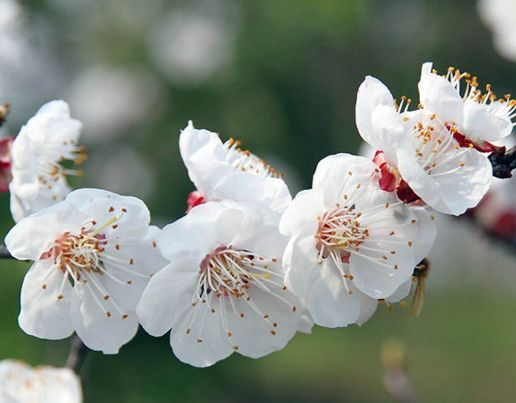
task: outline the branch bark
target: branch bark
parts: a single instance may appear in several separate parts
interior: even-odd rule
[[[499,150],[495,151],[489,155],[489,159],[493,168],[493,175],[498,178],[504,179],[512,177],[512,172],[516,167],[516,146],[506,151],[505,147],[501,147]]]

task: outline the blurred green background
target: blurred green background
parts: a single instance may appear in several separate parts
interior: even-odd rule
[[[19,51],[0,53],[0,95],[14,108],[4,134],[15,133],[43,102],[60,97],[71,103],[72,115],[86,123],[82,141],[88,146],[90,161],[85,164],[86,175],[74,183],[77,187],[93,186],[142,197],[150,207],[157,225],[169,222],[184,214],[186,195],[193,190],[178,152],[178,134],[191,118],[197,127],[240,138],[244,145],[283,171],[293,193],[309,185],[316,163],[325,156],[337,152],[357,152],[361,142],[354,123],[354,106],[357,88],[367,73],[382,79],[398,98],[403,94],[417,100],[417,84],[421,62],[432,60],[440,71],[454,65],[479,76],[481,83],[491,82],[498,93],[516,92],[516,65],[496,55],[489,30],[482,24],[474,2],[437,0],[317,0],[179,1],[151,0],[25,0],[18,3],[16,22],[8,33],[0,31],[0,41],[10,40]],[[440,237],[431,256],[433,267],[428,283],[426,305],[421,318],[409,320],[406,309],[379,307],[378,312],[365,326],[334,330],[315,328],[312,335],[298,335],[285,350],[256,361],[236,356],[202,371],[176,361],[165,338],[153,339],[142,332],[115,357],[91,352],[82,370],[86,402],[392,402],[381,381],[385,372],[379,355],[386,340],[395,338],[406,346],[408,370],[420,402],[513,402],[516,391],[516,278],[514,260],[502,247],[483,238],[469,223],[439,219]],[[17,326],[18,295],[27,264],[2,261],[0,265],[0,358],[19,358],[34,364],[64,365],[69,342],[48,342],[26,336]],[[11,226],[7,195],[0,195],[0,233],[5,235]]]

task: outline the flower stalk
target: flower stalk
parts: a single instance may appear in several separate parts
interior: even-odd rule
[[[65,364],[66,368],[72,369],[75,373],[79,373],[80,370],[90,350],[87,348],[78,336],[74,336],[72,340],[69,353]]]

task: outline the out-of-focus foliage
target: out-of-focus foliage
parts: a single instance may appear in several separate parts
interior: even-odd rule
[[[284,172],[293,192],[309,185],[316,163],[324,156],[338,152],[357,152],[360,142],[354,123],[355,92],[366,74],[378,76],[399,96],[417,97],[417,83],[421,62],[432,60],[441,71],[451,64],[479,75],[481,82],[492,82],[498,92],[516,92],[515,66],[497,55],[471,1],[417,0],[240,1],[232,0],[178,1],[144,0],[26,0],[21,2],[14,40],[19,42],[21,56],[0,60],[0,99],[12,103],[12,114],[4,132],[13,134],[45,101],[60,97],[70,102],[73,116],[85,122],[84,139],[90,154],[85,176],[74,185],[100,187],[141,197],[149,204],[156,223],[167,223],[184,213],[187,193],[193,190],[178,152],[178,134],[191,118],[197,126],[242,139],[243,144]],[[434,248],[434,264],[428,286],[429,293],[421,319],[409,321],[405,312],[382,312],[361,328],[333,330],[317,328],[311,336],[300,335],[283,351],[258,361],[235,357],[204,371],[180,364],[172,355],[166,338],[154,339],[142,333],[116,357],[92,353],[84,368],[86,402],[251,401],[340,401],[369,402],[390,401],[382,387],[381,342],[394,336],[403,339],[407,347],[409,370],[418,393],[424,401],[458,402],[511,401],[516,391],[513,380],[516,373],[516,325],[512,319],[515,298],[511,263],[495,245],[480,244],[478,237],[461,237],[470,227],[454,232]],[[22,358],[32,363],[63,364],[68,341],[51,343],[26,336],[17,326],[18,294],[27,264],[1,261],[0,332],[0,357]],[[5,234],[11,225],[7,195],[0,195],[0,233]]]

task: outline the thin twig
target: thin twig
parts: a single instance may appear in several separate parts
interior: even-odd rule
[[[1,244],[0,245],[0,259],[14,259],[14,258],[9,252],[6,246]]]
[[[75,373],[79,372],[89,351],[90,351],[76,334],[72,340],[69,353],[67,359],[66,363],[66,367],[72,369]]]

